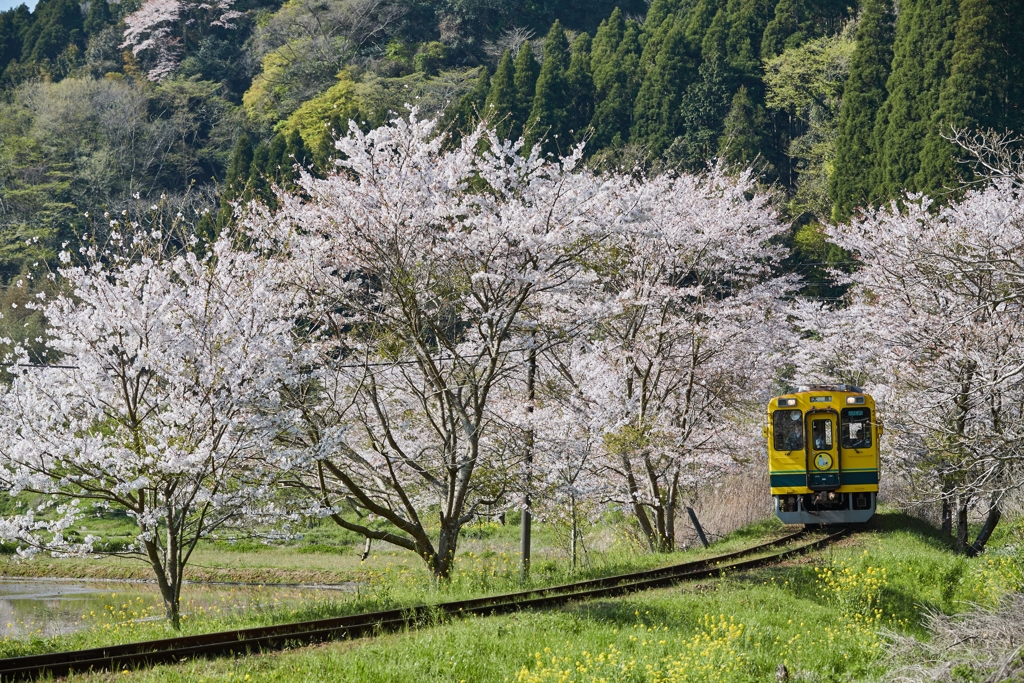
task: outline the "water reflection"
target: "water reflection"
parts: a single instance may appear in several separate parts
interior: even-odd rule
[[[32,635],[45,637],[70,633],[83,628],[105,623],[130,621],[135,622],[162,618],[163,608],[157,587],[153,584],[134,582],[57,581],[52,579],[0,579],[0,636],[22,638]],[[197,614],[224,614],[243,609],[292,606],[311,600],[341,597],[336,590],[304,587],[248,586],[186,584],[182,591],[183,612]]]

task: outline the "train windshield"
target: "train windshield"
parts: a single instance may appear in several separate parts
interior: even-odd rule
[[[776,410],[773,415],[774,450],[779,451],[790,451],[803,449],[804,445],[802,412],[798,410]]]
[[[842,410],[841,419],[842,447],[848,449],[857,449],[870,448],[872,444],[870,416],[870,410],[866,408],[849,408]]]

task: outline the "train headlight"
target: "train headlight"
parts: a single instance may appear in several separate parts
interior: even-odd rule
[[[797,404],[797,400],[792,398],[782,398],[778,399],[778,406],[794,406]]]
[[[849,396],[846,400],[846,404],[864,404],[865,400],[864,396]]]

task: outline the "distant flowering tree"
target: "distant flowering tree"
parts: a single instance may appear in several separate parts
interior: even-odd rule
[[[187,43],[195,43],[210,28],[234,29],[245,13],[232,9],[236,0],[145,0],[141,7],[125,17],[125,30],[122,48],[130,48],[135,56],[145,60],[148,79],[157,82],[172,74],[179,64]]]
[[[187,564],[199,540],[225,525],[257,523],[263,515],[274,516],[271,471],[261,464],[265,449],[259,415],[276,410],[279,360],[289,354],[291,329],[267,269],[273,264],[252,254],[235,251],[227,237],[214,244],[209,258],[199,258],[160,233],[114,223],[108,248],[84,248],[81,265],[71,265],[71,255],[63,252],[58,281],[65,293],[42,305],[48,322],[51,365],[33,365],[23,350],[9,362],[14,381],[0,398],[0,484],[13,496],[25,492],[41,494],[43,505],[0,521],[0,535],[27,556],[39,551],[85,556],[100,553],[139,558],[151,565],[172,626],[179,627],[181,590]],[[70,533],[79,520],[98,509],[126,512],[139,528],[135,541],[122,547],[95,537]]]

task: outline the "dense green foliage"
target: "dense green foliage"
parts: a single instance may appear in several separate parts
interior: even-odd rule
[[[176,50],[173,68],[154,77],[154,47],[132,49],[125,32],[138,13],[170,5],[161,0],[123,2],[42,0],[33,12],[23,6],[0,14],[0,278],[6,283],[27,269],[49,265],[60,247],[91,231],[102,237],[104,212],[135,212],[163,202],[210,236],[232,219],[234,202],[261,199],[273,204],[274,186],[291,182],[296,161],[321,174],[334,160],[333,138],[354,122],[365,131],[415,103],[424,117],[444,112],[443,127],[454,139],[485,117],[502,135],[541,144],[545,153],[557,154],[584,140],[589,161],[597,169],[619,166],[654,172],[670,169],[699,170],[717,156],[734,166],[750,165],[788,195],[790,216],[807,234],[795,240],[796,260],[814,258],[799,245],[816,243],[816,220],[845,220],[867,202],[885,202],[911,190],[944,194],[969,172],[946,137],[955,129],[1021,130],[1024,113],[1024,15],[1011,0],[904,0],[897,15],[892,0],[652,0],[504,1],[334,0],[313,4],[290,0],[238,0],[232,21],[216,22],[184,2],[179,26],[163,37]]]
[[[866,0],[859,24],[856,49],[852,58],[841,112],[836,150],[836,167],[831,179],[830,193],[835,202],[834,213],[838,218],[846,218],[855,207],[865,205],[872,193],[876,150],[874,134],[875,116],[886,100],[886,84],[892,59],[892,46],[895,22],[891,0]]]

